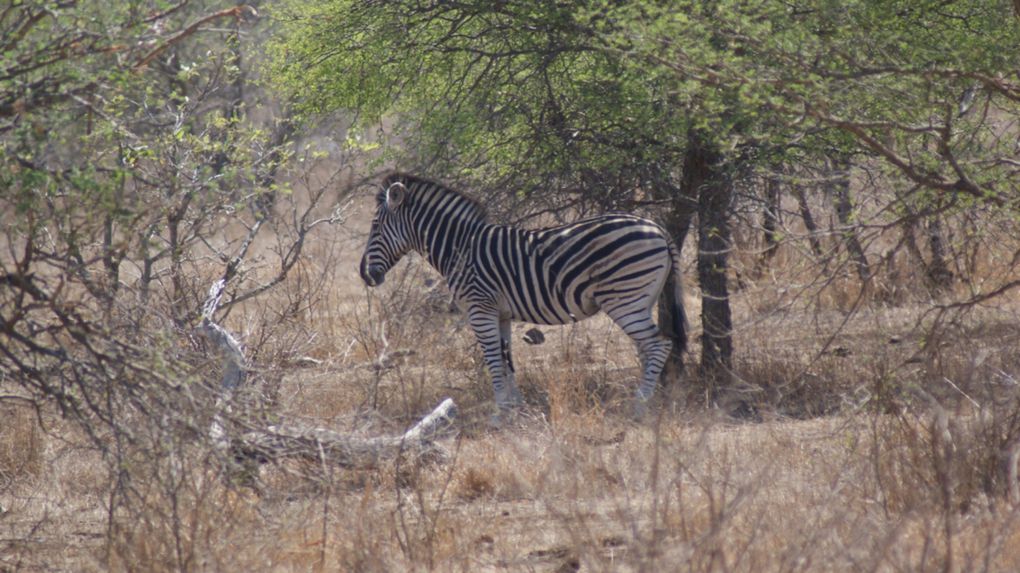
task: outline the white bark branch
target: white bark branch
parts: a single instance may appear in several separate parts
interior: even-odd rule
[[[348,467],[371,465],[383,459],[392,458],[402,453],[445,456],[445,452],[435,441],[450,434],[456,414],[456,407],[452,399],[447,398],[429,414],[400,436],[362,437],[345,434],[321,428],[282,425],[248,431],[239,437],[234,444],[242,454],[273,460],[288,458],[301,458],[315,460],[325,457],[322,461]]]
[[[323,428],[282,425],[251,429],[236,437],[228,436],[223,417],[224,412],[229,413],[229,403],[234,392],[244,381],[246,362],[241,345],[231,333],[211,320],[222,297],[226,282],[221,279],[212,285],[202,311],[202,320],[199,330],[222,354],[224,370],[221,380],[221,392],[216,401],[216,409],[210,429],[210,437],[221,450],[233,446],[236,452],[246,456],[274,460],[290,457],[320,460],[324,463],[332,462],[344,466],[369,465],[383,459],[403,453],[443,455],[443,451],[434,442],[450,432],[457,409],[452,399],[447,398],[429,414],[400,436],[364,437],[343,434]]]

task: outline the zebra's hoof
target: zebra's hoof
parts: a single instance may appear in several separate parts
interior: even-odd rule
[[[525,405],[525,401],[523,395],[518,388],[515,386],[507,390],[498,394],[495,401],[497,407],[500,412],[512,412],[520,409]]]
[[[515,410],[519,410],[525,405],[525,401],[522,393],[516,388],[514,388],[511,393],[510,401],[511,401],[510,409]]]
[[[506,428],[512,424],[516,417],[512,412],[505,412],[501,411],[492,415],[489,420],[489,427],[495,430],[501,430]]]
[[[498,430],[504,428],[506,424],[506,417],[499,413],[495,413],[490,416],[488,424],[490,428]]]
[[[520,419],[522,411],[519,404],[516,404],[511,407],[502,406],[497,408],[497,412],[490,417],[489,426],[495,429],[502,429],[512,424]]]
[[[645,399],[639,398],[634,401],[632,409],[632,417],[634,421],[641,422],[649,418],[649,414],[653,407],[653,399]]]

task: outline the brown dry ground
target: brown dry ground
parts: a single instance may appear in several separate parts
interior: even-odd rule
[[[111,472],[68,424],[46,411],[41,426],[32,410],[7,402],[0,414],[0,571],[406,571],[1020,571],[1020,506],[1006,483],[1009,441],[1015,439],[1020,305],[1005,298],[958,318],[935,344],[918,324],[934,304],[917,297],[892,304],[867,296],[849,322],[843,324],[857,292],[837,284],[817,297],[790,284],[793,273],[747,285],[734,295],[737,353],[735,389],[708,406],[700,383],[675,383],[652,418],[636,424],[627,415],[638,363],[631,345],[605,317],[546,331],[547,343],[532,348],[519,342],[527,326],[515,325],[515,362],[528,405],[518,419],[498,430],[490,427],[491,399],[478,353],[462,316],[445,312],[443,297],[424,286],[429,274],[414,260],[377,292],[367,292],[355,275],[366,219],[361,215],[346,228],[324,232],[305,263],[310,276],[325,272],[328,282],[298,324],[280,325],[263,356],[311,357],[284,363],[279,391],[279,417],[361,434],[399,432],[448,396],[459,404],[458,436],[445,441],[447,460],[393,460],[357,469],[294,461],[265,465],[246,480],[224,479],[205,458],[180,460],[174,471],[184,476],[170,496],[157,481],[132,484],[150,502],[110,521]],[[261,301],[232,316],[227,326],[254,343],[251,327],[273,302]],[[688,292],[694,334],[700,333],[696,293]],[[729,416],[734,403],[752,403],[752,415]],[[789,252],[776,265],[797,267],[797,253]],[[383,369],[372,365],[383,352],[395,357]],[[289,286],[269,296],[284,300],[299,287]]]

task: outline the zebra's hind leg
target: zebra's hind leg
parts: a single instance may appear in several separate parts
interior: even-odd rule
[[[624,331],[632,340],[637,348],[641,363],[642,375],[637,391],[634,412],[639,419],[645,415],[669,355],[672,344],[670,340],[663,335],[653,319],[650,305],[642,304],[643,299],[635,301],[631,300],[605,302],[599,303],[602,308]]]

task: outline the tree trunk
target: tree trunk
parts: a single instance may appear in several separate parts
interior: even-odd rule
[[[818,259],[823,260],[827,269],[827,261],[823,258],[824,254],[818,236],[818,227],[813,217],[803,186],[794,184],[792,187],[792,192],[798,203],[799,210],[807,233],[809,244],[813,252]]]
[[[696,205],[670,177],[668,173],[654,165],[649,174],[650,182],[655,193],[670,202],[670,210],[663,222],[663,226],[681,252],[696,211]],[[666,367],[664,381],[670,380],[680,375],[683,368],[683,354],[677,346],[676,340],[681,334],[673,331],[673,307],[674,277],[670,275],[660,296],[658,307],[658,322],[662,332],[674,342]],[[689,332],[682,335],[687,337]]]
[[[725,383],[732,364],[732,321],[728,293],[727,272],[729,251],[731,247],[729,220],[732,186],[726,174],[721,152],[700,133],[692,132],[689,136],[682,185],[683,196],[697,199],[698,229],[698,247],[697,266],[699,282],[702,290],[702,371],[711,383]]]
[[[850,188],[849,169],[845,162],[840,161],[834,165],[834,174],[836,178],[832,186],[835,208],[838,221],[840,225],[844,243],[851,258],[855,264],[857,273],[863,284],[867,283],[870,273],[869,264],[856,232],[857,223],[854,219],[853,205],[850,194]]]
[[[938,215],[933,215],[928,218],[927,225],[928,238],[932,257],[931,263],[927,268],[927,275],[932,287],[936,292],[944,289],[950,285],[953,275],[946,262],[947,256],[945,239],[940,220]]]
[[[765,247],[762,253],[762,257],[759,263],[759,275],[763,272],[778,251],[778,230],[781,222],[780,217],[781,182],[778,175],[768,175],[765,184],[765,193],[763,209],[763,226]]]

